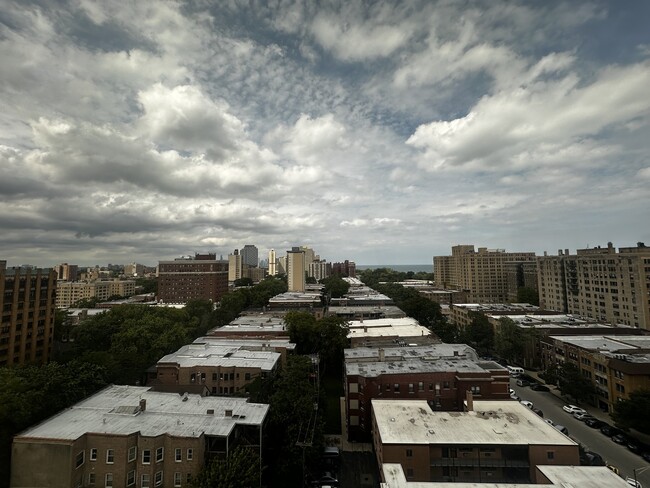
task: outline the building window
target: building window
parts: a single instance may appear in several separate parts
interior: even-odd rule
[[[554,451],[547,451],[547,459],[549,460],[553,460],[554,458]]]
[[[418,390],[421,391],[419,392],[424,391],[424,384],[423,382],[419,382],[418,385]]]
[[[142,464],[150,464],[151,460],[151,451],[147,449],[146,449],[142,451]]]
[[[164,448],[162,447],[156,449],[156,461],[157,463],[163,461],[164,457]]]
[[[141,477],[141,487],[144,488],[149,488],[150,486],[150,475],[148,474],[142,474]]]
[[[113,487],[113,474],[111,473],[107,473],[105,476],[105,487]]]
[[[133,446],[129,448],[128,455],[128,462],[132,462],[136,460],[137,454],[137,447],[135,446]]]
[[[180,487],[181,485],[181,473],[179,472],[175,472],[174,475],[174,487]]]
[[[413,456],[413,452],[412,449],[406,449],[406,457],[411,457]]]
[[[113,464],[114,462],[114,450],[112,449],[107,449],[106,454],[106,463],[109,464]]]
[[[163,481],[163,472],[161,471],[157,471],[155,474],[155,481],[154,485],[157,486],[161,486]]]
[[[245,380],[250,380],[251,378],[251,374],[249,373],[245,373]]]
[[[128,472],[127,477],[127,486],[130,486],[135,484],[135,480],[136,476],[135,474],[135,470],[132,470]]]
[[[471,389],[472,394],[480,394],[481,391],[480,386],[471,386],[470,391]]]
[[[181,462],[182,460],[182,452],[181,448],[176,448],[175,451],[175,462]]]
[[[193,459],[193,450],[192,448],[188,448],[187,450],[186,457],[188,461],[189,461]]]
[[[400,385],[398,384],[394,384],[394,392],[399,392],[399,389]]]
[[[407,468],[406,476],[407,480],[412,480],[414,477],[414,469],[412,468]]]
[[[88,480],[88,484],[91,485],[95,485],[96,481],[96,474],[94,473],[89,473]]]
[[[77,454],[76,459],[76,468],[78,468],[84,464],[85,460],[85,451],[81,451]]]

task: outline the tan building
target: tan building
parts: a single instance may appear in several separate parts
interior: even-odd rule
[[[194,343],[182,346],[179,350],[162,358],[157,362],[155,374],[150,376],[147,384],[154,385],[174,386],[178,392],[188,391],[185,388],[199,385],[205,386],[212,395],[243,395],[249,393],[249,386],[258,379],[263,380],[274,375],[280,364],[280,354],[270,350],[249,350],[245,346],[233,344],[221,344],[208,341],[201,343]]]
[[[11,488],[47,487],[52,488],[75,488],[83,486],[119,487],[187,487],[192,477],[198,474],[206,461],[214,457],[225,458],[237,445],[246,445],[261,455],[262,430],[269,406],[264,404],[253,404],[242,398],[202,397],[198,395],[155,392],[146,387],[112,385],[85,400],[16,436],[13,440],[11,462]]]
[[[54,328],[57,282],[57,273],[52,269],[12,268],[6,269],[6,261],[1,261],[0,269],[0,366],[22,365],[27,363],[44,364],[50,359]]]
[[[476,252],[473,245],[459,245],[452,247],[452,256],[434,256],[434,275],[437,284],[444,288],[454,288],[468,291],[468,300],[473,302],[496,303],[507,303],[509,294],[506,263],[517,262],[535,261],[535,252],[506,252],[502,249],[495,249],[479,248]]]
[[[606,248],[599,247],[577,250],[576,255],[571,255],[568,250],[558,252],[558,256],[547,256],[539,257],[537,262],[539,271],[538,282],[540,305],[544,308],[580,315],[615,324],[623,324],[635,327],[650,329],[650,248],[639,242],[637,247],[619,248],[617,253],[611,242]]]
[[[57,308],[68,308],[80,300],[86,300],[95,298],[99,301],[104,301],[114,296],[127,297],[135,294],[135,281],[129,280],[100,280],[102,281],[84,282],[59,282],[56,303]]]
[[[54,268],[57,273],[57,279],[64,281],[77,281],[79,272],[78,265],[71,265],[67,263],[61,263]]]
[[[630,393],[638,389],[650,389],[650,335],[626,336],[601,336],[550,336],[542,340],[542,367],[545,369],[552,365],[568,362],[576,366],[584,376],[592,381],[595,391],[589,400],[591,404],[609,412],[613,412],[613,406],[617,401],[629,398]]]
[[[474,318],[474,314],[479,313],[500,317],[504,316],[515,315],[535,314],[542,313],[539,307],[528,304],[475,303],[459,303],[450,305],[450,313],[449,318],[450,322],[459,328],[463,328],[471,324]],[[553,315],[556,312],[546,312]]]
[[[347,337],[350,342],[352,348],[359,347],[371,347],[404,345],[416,343],[421,344],[428,344],[441,342],[425,327],[420,325],[417,320],[410,317],[393,317],[364,320],[353,320],[348,323],[348,333]]]
[[[243,265],[242,258],[237,249],[235,249],[233,254],[228,255],[228,281],[231,282],[242,278]]]
[[[518,290],[523,287],[528,288],[537,292],[538,290],[537,269],[537,265],[536,261],[513,261],[505,263],[505,267],[508,293],[508,302],[515,303],[518,301]]]
[[[131,263],[124,266],[124,275],[132,277],[144,277],[146,269],[144,265],[137,263]]]
[[[563,466],[580,464],[578,444],[548,424],[531,410],[516,401],[475,401],[469,395],[466,412],[433,412],[425,400],[372,400],[373,440],[380,472],[385,464],[400,464],[404,470],[408,481],[470,483],[489,480],[495,483],[529,483],[536,478],[536,468],[540,465],[550,465]]]
[[[278,274],[277,263],[276,253],[274,249],[271,249],[268,254],[268,272],[269,276],[275,276]]]
[[[291,251],[287,251],[286,260],[286,272],[288,280],[288,292],[305,292],[305,252],[298,247],[294,247]]]
[[[160,261],[158,267],[158,299],[165,303],[185,304],[190,300],[196,299],[211,300],[217,303],[224,294],[228,292],[228,278],[229,264],[224,260],[217,260],[215,254],[210,254],[168,261]]]
[[[444,344],[440,343],[422,346],[388,347],[362,347],[345,350],[345,384],[346,420],[349,437],[359,440],[369,439],[371,424],[371,399],[423,399],[432,410],[462,411],[467,391],[473,392],[474,398],[498,400],[509,399],[509,374],[507,369],[493,361],[484,361],[479,359],[474,349],[464,344]]]

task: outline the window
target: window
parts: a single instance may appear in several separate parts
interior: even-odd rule
[[[414,475],[414,471],[413,468],[407,468],[406,478],[409,480],[413,479]]]
[[[127,486],[130,486],[135,484],[135,480],[136,476],[135,474],[135,470],[132,470],[128,472],[127,477]]]
[[[471,386],[471,390],[472,394],[480,394],[480,390],[481,392],[480,386]]]
[[[179,472],[175,472],[174,475],[174,487],[180,487],[181,485],[181,473]]]
[[[161,486],[163,481],[163,472],[161,471],[157,471],[155,474],[155,481],[154,485],[157,486]]]
[[[78,468],[84,464],[85,460],[85,451],[81,451],[77,454],[76,459],[76,468]]]
[[[251,378],[251,377],[250,373],[245,373],[245,380],[250,380]]]
[[[187,455],[186,457],[188,461],[193,459],[193,450],[192,448],[188,448],[187,451]]]
[[[182,460],[182,452],[181,448],[176,448],[175,451],[175,462],[181,462]]]
[[[128,462],[132,462],[136,460],[137,456],[137,447],[135,446],[133,446],[129,448],[128,455]]]
[[[547,451],[547,459],[549,460],[553,460],[554,458],[554,451]]]
[[[89,473],[88,480],[88,484],[91,485],[95,485],[96,481],[96,477],[95,473]]]
[[[412,449],[406,449],[406,457],[411,457],[413,456],[413,452]]]
[[[394,392],[399,392],[399,389],[400,385],[398,384],[394,384]]]
[[[157,463],[163,461],[164,455],[164,448],[162,447],[156,449],[156,461]]]
[[[141,485],[139,485],[143,488],[149,488],[150,486],[150,475],[148,474],[142,474],[141,477]]]
[[[142,451],[142,464],[150,464],[151,460],[151,451],[147,449],[146,449]]]
[[[113,487],[113,474],[111,473],[107,473],[105,476],[105,487]]]
[[[112,449],[107,449],[106,454],[106,463],[109,464],[113,464],[114,462],[114,450]]]

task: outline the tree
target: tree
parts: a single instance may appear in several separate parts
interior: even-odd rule
[[[503,317],[499,319],[499,324],[496,331],[494,339],[494,348],[497,355],[509,362],[514,363],[520,362],[521,357],[524,345],[524,339],[522,331],[513,320],[507,317]]]
[[[311,314],[304,312],[289,312],[285,318],[291,341],[296,344],[296,354],[309,354],[318,353],[324,365],[339,372],[343,359],[343,350],[348,345],[347,336],[348,330],[346,321],[339,317],[328,317],[318,320]]]
[[[519,287],[517,291],[517,301],[520,303],[527,303],[538,306],[539,304],[539,293],[535,289],[528,287]]]
[[[317,281],[315,277],[311,276],[307,276],[305,282],[307,284],[317,284]]]
[[[146,294],[149,293],[157,293],[158,289],[158,282],[156,278],[136,278],[135,281],[136,287],[140,287],[142,288],[141,292]]]
[[[612,417],[617,424],[623,428],[631,428],[647,434],[650,433],[650,417],[647,412],[650,412],[650,389],[641,389],[630,392],[628,399],[621,400],[615,403]]]
[[[575,399],[577,403],[587,400],[594,391],[591,381],[581,374],[579,367],[570,362],[566,362],[558,366],[557,371],[557,376],[558,386],[562,394],[569,396]]]
[[[190,485],[195,488],[248,488],[260,485],[260,474],[261,468],[259,454],[252,449],[241,445],[231,451],[226,459],[212,458],[204,467]]]
[[[494,330],[488,319],[484,314],[476,312],[471,312],[472,321],[469,325],[463,328],[458,339],[460,342],[468,344],[475,349],[480,356],[486,356],[491,354],[494,347]]]
[[[350,284],[344,280],[340,276],[334,275],[327,278],[321,279],[320,282],[325,285],[325,294],[329,295],[333,298],[339,298],[344,296],[348,292]]]
[[[243,277],[243,278],[236,279],[234,282],[234,286],[237,287],[247,287],[255,285],[252,279],[247,277]]]

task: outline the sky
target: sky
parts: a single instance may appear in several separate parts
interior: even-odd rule
[[[0,0],[0,257],[12,265],[52,266],[63,261],[83,265],[138,262],[148,265],[201,251],[225,256],[249,243],[259,247],[261,259],[271,247],[280,255],[292,246],[307,245],[328,261],[352,260],[360,264],[427,264],[457,244],[541,253],[614,243],[619,248],[650,240],[650,1],[367,1],[183,1]]]

